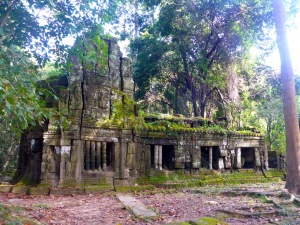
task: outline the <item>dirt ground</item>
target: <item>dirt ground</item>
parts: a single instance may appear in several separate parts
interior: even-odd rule
[[[300,224],[300,208],[292,204],[279,204],[280,206],[267,202],[265,198],[261,196],[254,196],[229,194],[223,195],[229,191],[236,192],[242,191],[245,192],[268,192],[276,193],[282,191],[285,183],[278,183],[276,184],[266,184],[212,187],[208,187],[188,189],[166,190],[160,189],[153,191],[148,191],[126,194],[133,196],[143,203],[149,208],[158,213],[158,217],[152,220],[148,220],[137,218],[127,209],[123,205],[115,196],[114,192],[99,194],[68,196],[19,196],[12,194],[0,193],[0,207],[6,207],[11,209],[11,215],[17,218],[28,218],[43,224],[98,224],[113,225],[120,224],[124,225],[139,224],[164,224],[175,221],[187,221],[196,219],[202,217],[214,217],[231,224]],[[226,214],[227,210],[229,211],[242,212],[242,214],[232,215]],[[0,224],[8,224],[8,221],[1,220],[1,213],[0,215]],[[285,202],[278,198],[275,202]]]

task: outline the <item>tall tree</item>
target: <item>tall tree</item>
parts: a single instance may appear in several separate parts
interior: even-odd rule
[[[300,195],[300,157],[299,128],[297,111],[296,107],[295,88],[295,84],[292,63],[288,44],[287,33],[285,23],[285,13],[283,0],[273,0],[273,4],[274,16],[277,38],[277,43],[280,55],[281,63],[281,79],[283,91],[283,107],[285,123],[286,135],[286,144],[287,172],[286,187],[290,192],[294,192]]]
[[[183,113],[177,106],[185,105],[185,109],[192,105],[192,115],[197,116],[207,117],[210,111],[209,107],[211,102],[218,104],[223,101],[223,97],[226,87],[226,68],[235,61],[243,56],[255,42],[263,36],[263,27],[269,23],[269,11],[268,3],[263,3],[260,1],[205,1],[193,0],[185,1],[173,0],[162,3],[158,21],[151,27],[145,28],[140,37],[133,46],[140,47],[134,77],[139,87],[137,94],[139,98],[145,96],[148,90],[162,90],[163,101],[171,105],[176,113]],[[155,70],[147,71],[149,64],[155,64]],[[173,99],[179,99],[184,105]],[[154,46],[163,46],[158,48]],[[157,49],[151,52],[151,49]],[[147,47],[143,46],[147,43]]]

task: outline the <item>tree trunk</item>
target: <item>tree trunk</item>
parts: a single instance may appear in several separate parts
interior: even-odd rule
[[[280,55],[281,61],[281,79],[283,91],[283,106],[285,123],[286,135],[286,168],[287,172],[286,187],[289,192],[295,192],[300,195],[300,161],[299,134],[298,117],[296,108],[295,91],[295,84],[293,71],[286,33],[284,7],[283,0],[273,0],[273,4],[274,16],[277,38],[277,43]]]

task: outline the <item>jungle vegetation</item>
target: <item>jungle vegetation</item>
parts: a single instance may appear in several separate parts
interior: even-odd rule
[[[280,50],[288,48],[283,43],[286,30],[283,29],[286,15],[290,18],[297,13],[298,1],[283,5],[282,0],[267,1],[255,0],[127,0],[54,1],[50,0],[0,0],[0,139],[0,173],[13,171],[18,148],[19,135],[31,125],[43,124],[46,119],[59,112],[47,109],[43,97],[55,94],[46,88],[41,88],[38,84],[41,79],[68,73],[67,60],[72,41],[78,37],[84,39],[87,32],[103,35],[111,35],[130,42],[130,47],[127,53],[133,60],[133,75],[136,88],[135,98],[146,115],[159,113],[180,114],[187,117],[200,117],[218,123],[222,128],[234,130],[256,129],[264,133],[269,150],[284,153],[287,147],[289,152],[297,152],[298,145],[286,146],[286,132],[298,136],[298,122],[287,122],[288,117],[283,111],[293,112],[293,118],[297,117],[296,106],[282,101],[282,96],[286,96],[286,91],[296,87],[296,91],[290,95],[299,96],[299,78],[293,83],[284,84],[285,79],[294,81],[291,64],[289,67],[287,54],[281,51],[282,69],[281,74],[264,61],[278,45]],[[291,163],[295,166],[299,165],[300,155],[295,157],[299,160]],[[274,37],[276,23],[278,43]],[[288,128],[291,123],[296,124],[296,128]],[[300,177],[300,171],[294,171],[296,176]],[[283,75],[288,71],[289,75]]]

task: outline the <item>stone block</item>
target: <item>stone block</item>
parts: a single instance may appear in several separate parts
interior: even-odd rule
[[[0,185],[0,192],[2,192],[7,193],[11,191],[12,187],[11,185]]]
[[[50,191],[51,190],[47,187],[35,187],[33,188],[29,188],[28,194],[29,193],[31,195],[49,195]]]
[[[228,223],[221,221],[218,219],[210,217],[204,217],[200,218],[196,220],[191,221],[192,223],[190,224],[201,225],[207,224],[224,225],[229,225]]]
[[[11,191],[12,193],[21,194],[26,194],[28,193],[29,187],[25,186],[13,186]]]
[[[88,194],[97,193],[101,193],[105,192],[112,191],[114,190],[114,186],[92,186],[88,187],[85,187],[85,193]]]
[[[227,150],[220,150],[220,156],[223,157],[227,156]]]
[[[67,188],[65,189],[50,189],[50,195],[58,195],[56,196],[65,195],[69,196],[72,195],[85,194],[85,189],[83,188]]]
[[[223,158],[219,158],[218,161],[218,169],[224,169],[224,159]]]

